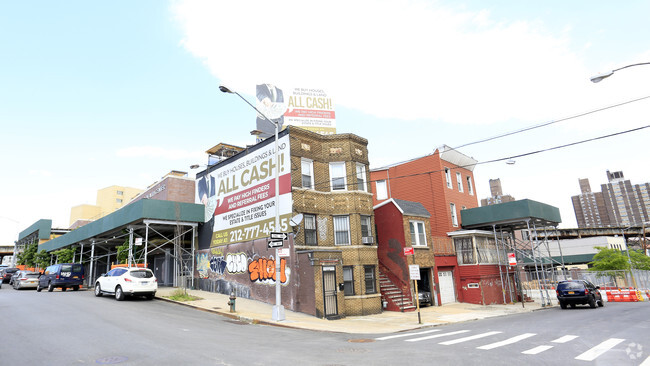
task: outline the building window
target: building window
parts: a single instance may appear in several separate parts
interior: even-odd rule
[[[458,226],[458,222],[456,210],[456,207],[454,203],[450,203],[450,207],[452,224],[455,228],[456,227]]]
[[[424,222],[418,221],[409,221],[410,230],[411,238],[411,245],[415,247],[416,246],[427,246],[426,239],[426,233],[425,229]]]
[[[317,245],[317,236],[316,219],[316,215],[306,214],[304,215],[305,225],[305,245]]]
[[[456,177],[458,189],[459,192],[463,192],[462,177],[460,172],[457,172],[456,175]]]
[[[118,191],[120,190],[116,191],[117,195],[122,196],[124,192],[122,191]]]
[[[446,182],[448,188],[452,188],[452,183],[450,169],[445,167],[444,170],[445,174]]]
[[[379,180],[376,182],[376,186],[377,200],[384,200],[388,198],[387,191],[387,184],[386,180]]]
[[[302,188],[314,189],[313,174],[313,161],[308,159],[301,159],[302,182]]]
[[[346,190],[346,181],[345,162],[335,162],[330,164],[331,190]]]
[[[356,166],[357,184],[357,188],[358,190],[366,192],[367,191],[366,178],[366,172],[365,165],[361,164],[357,164]]]
[[[344,295],[347,296],[351,296],[355,294],[354,287],[354,283],[353,266],[345,266],[343,267],[344,289]]]
[[[335,245],[350,245],[350,233],[349,216],[333,216],[334,227],[335,241]]]
[[[123,201],[123,200],[118,198],[117,200],[116,198],[116,203],[122,203]]]
[[[376,293],[375,269],[375,268],[376,267],[371,265],[369,266],[364,266],[365,291],[366,294],[372,294]]]
[[[468,191],[470,195],[474,195],[473,187],[472,183],[471,178],[469,175],[468,177],[466,177],[468,189]]]
[[[465,237],[463,238],[454,238],[454,242],[455,248],[457,255],[457,259],[458,263],[462,265],[467,264],[476,264],[476,259],[473,246],[471,237]]]
[[[371,225],[371,217],[369,216],[361,215],[360,217],[361,225],[362,243],[365,244],[369,245],[373,244],[373,239]]]

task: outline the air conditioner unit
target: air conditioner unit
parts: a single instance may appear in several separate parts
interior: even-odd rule
[[[371,236],[367,237],[362,237],[362,243],[365,244],[373,244],[374,240],[375,239]]]

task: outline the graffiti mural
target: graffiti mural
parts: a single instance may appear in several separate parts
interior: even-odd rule
[[[258,282],[268,284],[275,284],[276,276],[276,262],[275,260],[262,257],[249,263],[248,267],[249,277],[252,282]],[[285,259],[280,259],[280,279],[282,284],[286,283],[288,278],[287,274],[286,261]]]
[[[218,275],[224,275],[227,264],[226,261],[223,256],[212,256],[210,259],[210,270],[214,273]]]
[[[208,253],[200,253],[198,254],[197,255],[197,262],[196,266],[198,273],[199,278],[208,278],[209,276],[210,263],[208,257]]]
[[[228,273],[234,274],[245,273],[247,269],[248,259],[245,253],[229,253],[226,258],[227,266]]]

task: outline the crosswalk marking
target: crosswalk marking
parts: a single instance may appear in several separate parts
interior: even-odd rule
[[[413,333],[400,334],[396,335],[388,336],[377,338],[375,339],[378,340],[386,340],[395,338],[406,337],[416,335],[426,334],[441,331],[438,329],[434,329],[436,330],[431,330]]]
[[[461,331],[456,331],[452,332],[439,334],[422,337],[418,338],[404,340],[407,342],[414,342],[426,340],[436,338],[447,336],[464,333],[469,332],[469,330],[459,330]]]
[[[537,334],[534,333],[526,333],[519,335],[502,341],[478,347],[476,348],[484,350],[489,350],[495,348],[500,347],[521,341],[522,340],[533,336]]]
[[[592,361],[596,358],[615,346],[624,341],[624,339],[611,338],[585,352],[574,358],[578,360]]]
[[[650,356],[644,360],[639,366],[650,366]]]
[[[562,337],[552,341],[552,342],[557,343],[565,343],[575,339],[579,337],[578,336],[572,335],[567,335]]]
[[[555,346],[543,345],[521,352],[524,354],[528,354],[532,355],[541,353],[554,347]]]
[[[446,345],[450,345],[459,343],[476,339],[487,337],[493,335],[503,333],[499,331],[493,331],[491,332],[482,333],[477,335],[476,335],[457,339],[443,342],[439,343],[439,344]]]

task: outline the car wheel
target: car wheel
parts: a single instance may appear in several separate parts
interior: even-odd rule
[[[40,284],[41,283],[37,284],[37,288],[36,289],[37,292],[41,292],[42,288],[41,289]]]
[[[50,282],[48,285],[48,292],[53,292],[54,288],[54,287]]]
[[[66,287],[62,287],[61,290],[62,291],[64,292],[68,289]]]
[[[73,291],[78,291],[80,287],[77,285],[76,285],[72,287]]]
[[[560,302],[560,305],[561,309],[567,309],[567,304],[564,302]]]
[[[601,299],[597,302],[599,303],[597,303],[599,307],[604,307],[604,301],[601,296]]]
[[[101,288],[99,283],[96,283],[95,286],[94,293],[96,297],[101,297],[102,295]]]
[[[122,286],[117,286],[115,292],[115,298],[117,301],[121,301],[124,300],[125,296],[121,287]]]
[[[596,301],[594,297],[590,297],[589,302],[589,306],[592,308],[596,308]]]

